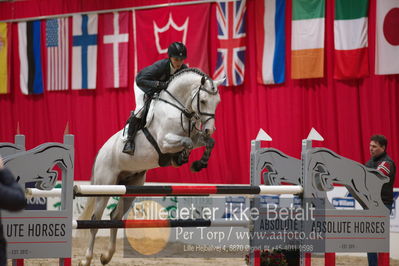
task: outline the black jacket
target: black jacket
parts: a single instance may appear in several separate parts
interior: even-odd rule
[[[10,211],[17,211],[25,208],[26,204],[25,194],[17,182],[16,182],[14,177],[11,172],[7,169],[0,169],[0,209],[4,209]],[[0,265],[6,265],[6,242],[3,233],[3,227],[0,223]]]
[[[151,65],[143,69],[138,73],[136,78],[136,82],[140,89],[144,91],[147,94],[151,95],[161,90],[158,85],[159,81],[164,82],[168,81],[171,75],[170,72],[170,65],[171,63],[169,59],[164,59],[158,61]],[[188,67],[184,64],[174,73],[176,73],[183,69]]]
[[[370,168],[373,168],[378,170],[385,175],[387,175],[390,179],[391,180],[387,183],[383,184],[381,192],[381,197],[384,204],[388,205],[392,205],[393,201],[393,189],[394,181],[396,173],[396,168],[395,164],[391,158],[384,152],[384,153],[379,156],[375,158],[371,158],[365,165]]]

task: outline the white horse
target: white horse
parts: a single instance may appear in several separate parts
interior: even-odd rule
[[[215,113],[220,97],[217,87],[224,80],[214,81],[197,69],[184,69],[171,78],[167,90],[161,91],[159,95],[154,97],[148,112],[146,128],[137,133],[135,141],[136,148],[133,156],[121,152],[125,143],[122,138],[123,130],[119,131],[110,138],[98,152],[93,169],[91,184],[100,185],[143,185],[145,181],[145,175],[147,170],[172,164],[178,166],[188,161],[188,157],[192,149],[201,146],[207,146],[201,160],[195,162],[190,169],[198,171],[206,167],[214,142],[211,136],[215,129]],[[104,210],[110,197],[92,197],[87,199],[86,208],[79,219],[85,220],[89,219],[96,220],[101,219]],[[120,199],[118,204],[111,214],[111,220],[120,220],[130,207],[135,197],[126,197]],[[101,264],[107,264],[115,253],[117,229],[111,229],[109,248],[106,253],[101,254]],[[90,265],[93,255],[93,250],[97,229],[90,229],[91,236],[89,242],[89,246],[86,252],[85,259],[80,261],[80,265]]]

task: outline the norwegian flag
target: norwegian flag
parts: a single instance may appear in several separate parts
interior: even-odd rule
[[[216,15],[217,13],[218,33],[218,37],[219,43],[217,51],[217,60],[216,69],[213,75],[214,79],[220,79],[226,76],[226,79],[222,85],[229,86],[234,86],[241,85],[244,80],[245,62],[246,40],[245,19],[246,21],[246,0],[241,1],[219,2],[218,1]]]

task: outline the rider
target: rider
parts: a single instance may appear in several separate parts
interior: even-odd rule
[[[134,141],[136,133],[143,126],[142,124],[146,121],[142,121],[142,112],[145,100],[151,98],[153,94],[167,88],[169,77],[188,66],[183,63],[187,56],[187,48],[182,42],[173,42],[168,48],[168,58],[160,60],[149,66],[141,70],[137,75],[134,86],[134,90],[136,102],[136,109],[129,119],[129,126],[127,139],[123,149],[123,152],[134,156],[135,145]]]

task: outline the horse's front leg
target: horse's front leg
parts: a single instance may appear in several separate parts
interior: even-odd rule
[[[189,156],[194,146],[193,140],[187,137],[184,137],[169,133],[165,137],[164,142],[163,140],[161,149],[165,154],[165,151],[169,153],[174,153],[177,155],[174,155],[171,161],[171,164],[176,167],[178,167],[188,162]]]
[[[177,134],[168,133],[161,142],[160,145],[160,150],[164,153],[174,153],[182,151],[183,150],[181,149],[192,150],[194,146],[193,141],[190,139],[192,138],[176,135]]]
[[[197,172],[207,167],[210,156],[215,143],[214,139],[213,139],[210,137],[206,137],[202,138],[202,136],[199,140],[199,143],[204,143],[205,145],[205,150],[200,160],[196,161],[191,165],[190,170],[194,172]]]

